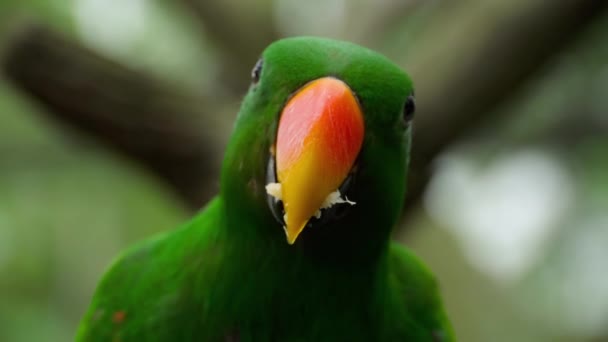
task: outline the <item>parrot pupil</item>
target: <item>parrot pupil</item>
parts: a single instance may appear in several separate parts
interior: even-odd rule
[[[251,75],[253,84],[257,84],[259,81],[262,69],[263,63],[263,59],[259,59],[256,63],[252,70]]]
[[[413,119],[415,111],[415,102],[414,93],[410,94],[406,100],[404,107],[403,116],[405,123],[408,123]]]

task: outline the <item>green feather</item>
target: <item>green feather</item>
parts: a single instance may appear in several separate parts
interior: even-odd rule
[[[453,336],[439,298],[436,283],[430,272],[407,250],[390,242],[390,235],[403,205],[411,129],[403,120],[404,103],[413,90],[408,76],[383,56],[354,44],[318,38],[302,37],[281,40],[270,45],[263,53],[263,65],[259,81],[251,86],[243,102],[223,164],[220,194],[192,221],[183,227],[133,246],[116,260],[101,282],[79,329],[77,340],[84,341],[453,341]],[[270,150],[275,138],[279,113],[289,97],[307,82],[325,76],[333,76],[343,80],[354,90],[363,110],[366,130],[356,176],[357,206],[342,218],[325,226],[306,229],[294,245],[287,245],[281,225],[275,221],[266,204],[265,176]]]

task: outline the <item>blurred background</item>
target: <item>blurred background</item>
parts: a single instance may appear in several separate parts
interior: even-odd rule
[[[439,277],[448,311],[460,341],[608,341],[608,25],[607,2],[590,0],[543,1],[333,0],[327,1],[269,0],[249,1],[191,0],[0,0],[0,341],[70,341],[104,269],[118,252],[133,242],[184,223],[218,188],[218,168],[240,100],[249,85],[249,72],[264,46],[277,38],[295,35],[318,35],[353,41],[384,53],[410,73],[415,82],[418,105],[408,199],[395,238],[414,249]]]

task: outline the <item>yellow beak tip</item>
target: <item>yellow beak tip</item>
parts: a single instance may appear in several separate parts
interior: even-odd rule
[[[304,224],[299,225],[299,229],[290,229],[289,227],[285,227],[286,240],[289,245],[293,245],[302,231],[303,231],[307,223],[307,222],[302,223]]]
[[[286,238],[287,242],[289,245],[293,245],[297,239],[299,235],[299,233],[294,234],[288,233],[286,233]]]

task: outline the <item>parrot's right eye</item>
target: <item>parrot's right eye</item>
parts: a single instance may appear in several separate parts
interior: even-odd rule
[[[261,75],[263,63],[263,59],[260,58],[256,63],[251,72],[252,82],[254,85],[258,83]]]

